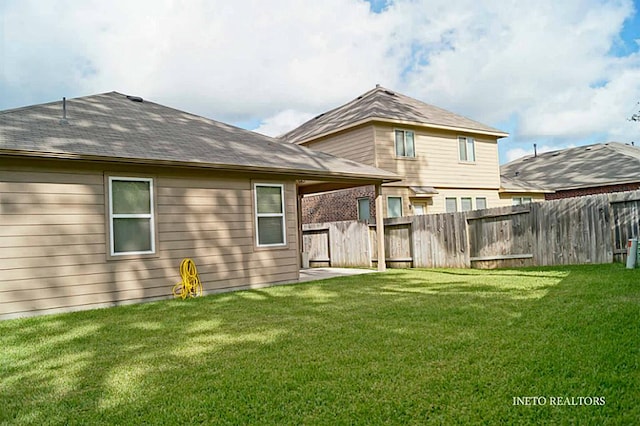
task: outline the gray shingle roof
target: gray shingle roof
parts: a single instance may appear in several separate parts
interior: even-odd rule
[[[73,158],[102,159],[149,163],[178,164],[193,167],[210,167],[231,170],[244,170],[265,171],[306,176],[337,176],[344,177],[394,179],[396,175],[379,169],[279,141],[275,139],[229,125],[147,101],[135,102],[116,91],[67,100],[67,123],[62,123],[62,101],[9,110],[0,112],[0,153]]]
[[[526,156],[501,166],[501,184],[504,190],[544,189],[554,191],[592,187],[640,181],[640,148],[615,142],[600,144],[595,144],[539,154],[536,156]]]
[[[469,131],[495,135],[501,137],[507,136],[506,133],[494,128],[435,106],[420,101],[396,92],[378,86],[350,102],[320,115],[308,121],[297,128],[278,137],[281,139],[293,143],[299,143],[364,122],[378,120],[386,120],[406,122],[418,125]]]

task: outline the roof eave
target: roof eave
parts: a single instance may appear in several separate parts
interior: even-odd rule
[[[615,180],[607,182],[590,183],[566,187],[557,188],[554,192],[576,190],[590,188],[612,186],[621,185],[635,183],[640,183],[640,178],[635,178],[633,179],[619,180]]]
[[[490,136],[495,136],[498,138],[508,137],[509,133],[498,131],[492,131],[452,126],[438,125],[434,124],[384,118],[374,117],[369,117],[347,125],[336,128],[331,130],[294,143],[299,145],[303,145],[310,142],[333,134],[369,123],[378,122],[403,125],[452,131],[485,135]]]
[[[24,158],[28,158],[81,161],[111,163],[122,163],[144,165],[215,170],[219,171],[285,175],[307,178],[326,178],[342,180],[361,181],[366,183],[375,182],[386,183],[400,181],[399,177],[392,173],[385,175],[380,175],[356,173],[349,173],[330,171],[318,171],[299,169],[270,167],[247,165],[206,163],[181,161],[105,156],[44,152],[0,149],[0,154]]]
[[[545,189],[538,189],[516,188],[508,188],[502,187],[497,191],[500,193],[540,193],[542,194],[553,193],[557,192],[555,190]]]

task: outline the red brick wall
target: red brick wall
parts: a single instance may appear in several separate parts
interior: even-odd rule
[[[562,190],[549,194],[545,194],[545,199],[550,200],[568,198],[597,194],[630,191],[640,189],[640,182],[637,183],[633,183],[613,185],[602,186],[578,189],[570,190]]]
[[[357,198],[369,197],[370,203],[371,217],[375,218],[375,190],[374,186],[365,186],[322,194],[302,197],[302,223],[309,223],[328,222],[358,219],[357,208]]]

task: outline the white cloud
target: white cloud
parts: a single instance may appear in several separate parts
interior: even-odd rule
[[[525,5],[497,0],[398,0],[390,3],[377,15],[363,0],[328,0],[320,2],[237,0],[192,0],[186,3],[167,0],[61,0],[54,2],[6,0],[0,4],[0,24],[4,26],[0,56],[0,109],[104,91],[118,90],[220,120],[232,122],[262,122],[258,130],[271,134],[284,131],[309,115],[314,115],[354,98],[377,83],[495,126],[509,122],[517,123],[506,147],[521,149],[524,142],[552,140],[557,147],[597,137],[625,142],[637,139],[639,125],[627,121],[640,97],[640,54],[617,58],[609,52],[619,42],[623,22],[634,13],[631,0],[541,0]]]
[[[39,1],[13,1],[7,6],[12,16],[5,20],[6,46],[16,46],[10,58],[15,66],[6,68],[7,79],[11,84],[48,87],[70,78],[78,91],[88,93],[115,90],[135,94],[202,114],[234,120],[266,117],[285,109],[308,110],[329,107],[368,89],[381,80],[390,85],[396,84],[398,73],[395,61],[386,61],[388,49],[386,17],[370,13],[368,4],[358,0],[326,0],[322,2],[306,2],[279,0],[264,2],[248,0],[225,1],[195,0],[187,2],[159,1],[69,1],[41,5]],[[95,72],[85,76],[74,58],[79,58]]]
[[[268,118],[264,119],[256,129],[252,129],[256,132],[273,137],[278,136],[296,127],[312,118],[313,114],[304,113],[289,109],[287,109],[276,114]]]

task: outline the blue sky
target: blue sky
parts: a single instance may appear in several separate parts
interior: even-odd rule
[[[115,90],[272,135],[283,133],[309,118],[352,99],[378,84],[510,132],[510,137],[499,141],[501,162],[529,153],[536,142],[540,151],[607,141],[640,142],[640,125],[626,119],[637,110],[640,99],[640,18],[638,1],[538,0],[523,7],[521,2],[454,0],[329,0],[320,2],[284,0],[258,1],[188,0],[180,3],[170,0],[110,0],[1,0],[0,5],[0,109],[4,109]]]

